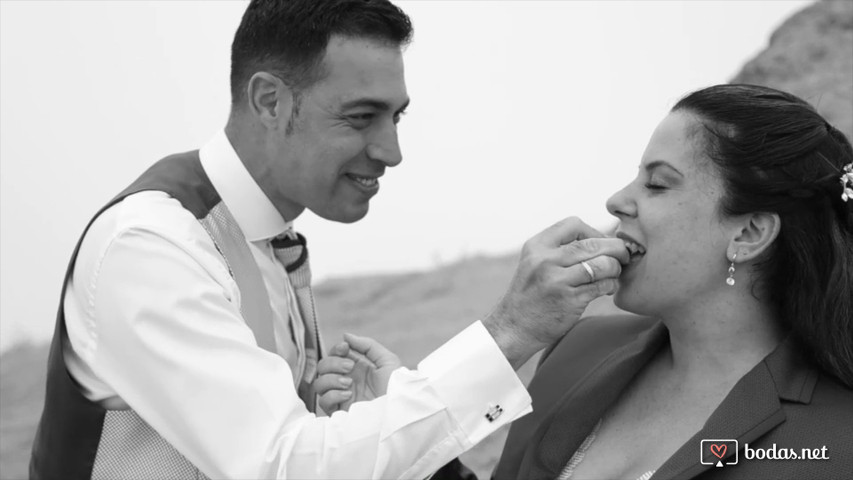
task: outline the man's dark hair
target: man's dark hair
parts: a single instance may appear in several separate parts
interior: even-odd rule
[[[720,208],[723,215],[739,215],[757,212],[772,212],[779,215],[781,223],[780,233],[758,266],[759,283],[756,295],[774,307],[781,322],[798,337],[812,356],[824,369],[853,388],[853,234],[853,200],[843,201],[841,176],[844,166],[853,162],[853,148],[844,134],[832,126],[808,103],[791,94],[762,86],[729,84],[710,87],[690,94],[676,104],[673,110],[695,115],[699,121],[700,146],[721,173],[725,189]]]
[[[245,97],[246,86],[252,75],[259,71],[267,71],[277,76],[297,93],[309,87],[324,76],[320,63],[332,35],[371,39],[402,47],[409,43],[414,32],[409,16],[387,0],[252,0],[245,11],[232,43],[231,72],[230,80],[231,84],[232,106],[237,106]]]

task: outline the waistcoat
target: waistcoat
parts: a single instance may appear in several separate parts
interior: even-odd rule
[[[164,192],[176,199],[202,224],[222,256],[241,293],[241,314],[254,335],[258,346],[274,353],[273,314],[263,280],[242,232],[203,170],[197,150],[167,157],[154,164],[127,188],[96,213],[85,229],[73,252],[64,280],[53,338],[49,352],[45,404],[34,441],[30,466],[30,479],[118,479],[123,478],[196,479],[208,478],[132,410],[107,410],[97,403],[87,399],[67,370],[63,357],[63,339],[67,337],[63,305],[66,291],[83,238],[95,219],[106,210],[134,193],[151,190]],[[296,295],[298,311],[305,326],[306,367],[297,391],[309,410],[314,411],[316,398],[310,384],[315,374],[321,347],[310,287],[310,276],[305,239],[299,234],[281,243],[283,257],[288,261],[285,267]]]

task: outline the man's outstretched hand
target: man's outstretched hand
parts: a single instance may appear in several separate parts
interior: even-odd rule
[[[578,322],[589,303],[597,297],[615,293],[622,265],[629,262],[629,254],[622,239],[607,237],[575,217],[560,221],[529,240],[524,245],[515,275],[503,297],[482,322],[512,366],[516,369],[522,366],[533,354],[558,340]],[[320,405],[328,414],[340,409],[347,410],[353,402],[373,399],[386,393],[391,372],[400,366],[399,358],[376,341],[369,338],[346,334],[344,342],[334,346],[327,357],[320,361],[314,387],[320,398]]]
[[[623,240],[606,236],[575,217],[569,217],[555,224],[527,241],[524,245],[516,272],[506,293],[483,323],[513,367],[517,369],[535,353],[555,342],[577,323],[590,302],[600,296],[615,293],[622,265],[628,263],[629,255]]]

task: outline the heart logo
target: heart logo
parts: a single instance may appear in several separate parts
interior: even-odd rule
[[[722,445],[715,444],[711,444],[710,447],[711,453],[717,457],[721,459],[722,459],[726,452],[727,448],[726,444],[720,444]]]

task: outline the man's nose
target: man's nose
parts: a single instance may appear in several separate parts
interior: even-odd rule
[[[369,158],[379,161],[390,167],[398,165],[402,160],[402,155],[398,139],[396,125],[391,125],[390,127],[384,128],[376,135],[368,145],[366,151]]]

